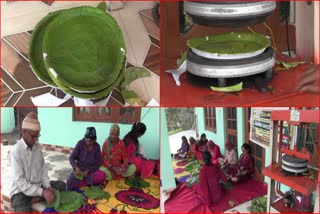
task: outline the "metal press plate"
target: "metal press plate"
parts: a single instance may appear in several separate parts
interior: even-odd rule
[[[242,3],[244,2],[232,3],[225,3],[221,2],[217,3],[192,2],[186,1],[184,4],[184,11],[190,14],[203,17],[220,18],[230,18],[249,17],[269,13],[273,11],[276,7],[276,2],[272,1],[254,2],[250,2]]]
[[[293,168],[289,166],[287,166],[283,164],[282,165],[282,169],[289,172],[296,173],[303,173],[307,171],[308,169],[307,167],[303,168]]]
[[[212,78],[230,78],[248,76],[261,73],[271,69],[275,64],[275,57],[272,48],[268,48],[265,52],[259,56],[244,60],[217,60],[207,59],[200,57],[194,54],[190,49],[187,56],[187,68],[188,72],[198,76]]]

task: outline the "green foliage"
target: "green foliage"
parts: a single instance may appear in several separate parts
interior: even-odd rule
[[[100,187],[96,186],[92,186],[84,190],[84,194],[89,198],[92,199],[96,199],[100,200],[103,199],[107,199],[107,201],[110,197],[110,194],[107,192],[103,191]]]
[[[252,206],[250,207],[250,211],[253,212],[266,212],[267,210],[267,198],[265,197],[258,197],[260,198],[255,198],[252,202]]]
[[[195,114],[194,113],[194,109],[192,108],[167,108],[166,110],[165,108],[166,115],[167,125],[169,133],[172,134],[177,130],[178,131],[179,130],[183,131],[184,130],[190,130],[192,127],[194,123]]]
[[[199,183],[199,176],[200,170],[203,164],[199,161],[197,160],[195,160],[190,162],[186,165],[185,170],[186,172],[190,172],[190,174],[186,181],[186,185],[189,187],[193,186],[193,184],[198,183]]]
[[[131,187],[134,188],[145,188],[150,186],[150,183],[149,183],[145,181],[140,177],[138,176],[133,177],[135,178],[126,178],[125,183],[126,184]]]

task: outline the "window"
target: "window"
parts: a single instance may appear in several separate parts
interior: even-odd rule
[[[101,122],[119,123],[126,124],[131,124],[135,122],[140,121],[141,112],[141,108],[110,108],[106,107],[104,108],[100,108],[79,107],[77,108],[73,108],[73,121],[80,121]]]
[[[216,115],[215,108],[204,108],[205,114],[205,129],[209,131],[216,132]]]

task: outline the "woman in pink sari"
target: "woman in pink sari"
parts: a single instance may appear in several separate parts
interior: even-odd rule
[[[232,165],[227,166],[226,171],[226,173],[231,181],[235,182],[239,182],[247,180],[253,175],[254,171],[254,160],[251,154],[251,150],[249,144],[246,144],[246,143],[242,145],[241,150],[242,148],[242,153],[236,166],[230,166]]]
[[[222,154],[221,154],[219,146],[216,144],[211,140],[209,141],[208,141],[207,145],[208,151],[211,155],[212,157],[212,161],[211,159],[212,164],[218,165],[218,160],[219,158],[223,158]]]
[[[150,160],[148,160],[140,153],[141,149],[139,147],[141,146],[138,140],[145,132],[146,128],[145,124],[144,124],[140,122],[135,122],[137,123],[134,123],[130,132],[125,136],[123,140],[125,144],[128,153],[128,157],[129,163],[135,164],[136,168],[136,174],[140,174],[142,178],[145,178],[150,177],[155,169],[155,162]]]

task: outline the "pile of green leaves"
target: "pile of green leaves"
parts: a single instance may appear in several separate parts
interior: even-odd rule
[[[199,183],[199,176],[200,170],[203,164],[198,160],[193,160],[195,161],[192,161],[186,165],[185,170],[186,172],[190,172],[190,174],[186,181],[186,185],[189,187],[192,187],[194,183]]]
[[[260,198],[255,198],[252,202],[252,206],[250,208],[250,212],[266,212],[267,210],[267,197],[258,197]]]
[[[81,194],[74,191],[63,191],[61,192],[55,191],[55,196],[56,198],[54,203],[52,204],[47,203],[46,206],[47,207],[54,207],[56,211],[61,212],[73,212],[78,210],[80,207],[86,203],[85,199]]]
[[[131,187],[134,188],[145,188],[150,186],[150,183],[149,183],[145,181],[140,177],[138,176],[133,177],[135,178],[126,178],[125,183],[126,184]]]
[[[99,187],[97,186],[92,186],[90,187],[85,189],[84,192],[84,193],[88,198],[98,200],[104,199],[108,200],[110,198],[110,194],[107,192],[106,192]]]

